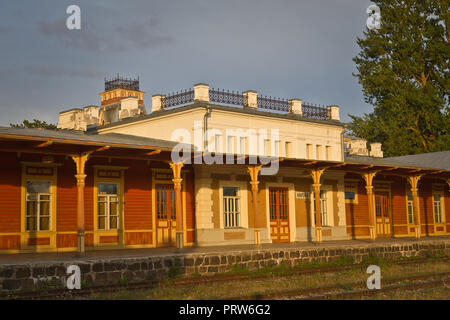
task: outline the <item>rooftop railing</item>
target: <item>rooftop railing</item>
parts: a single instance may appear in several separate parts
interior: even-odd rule
[[[339,107],[335,106],[327,107],[309,103],[304,103],[298,99],[291,100],[279,98],[263,96],[258,96],[257,92],[251,91],[242,92],[213,88],[209,88],[209,86],[204,84],[199,84],[190,89],[166,95],[154,95],[158,100],[155,101],[152,110],[157,110],[170,108],[187,104],[197,101],[240,106],[258,110],[268,110],[280,114],[295,114],[304,118],[320,120],[339,120]]]

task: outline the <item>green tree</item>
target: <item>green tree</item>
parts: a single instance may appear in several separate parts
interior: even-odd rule
[[[57,128],[57,126],[53,124],[50,124],[44,121],[36,120],[38,119],[33,119],[33,121],[23,120],[24,121],[20,124],[10,124],[11,127],[20,128],[42,128],[52,130],[56,130]]]
[[[446,150],[450,149],[449,69],[450,47],[450,31],[449,0],[376,0],[372,1],[381,9],[381,28],[373,30],[366,29],[363,37],[356,39],[361,51],[354,59],[358,71],[355,75],[362,86],[365,101],[374,106],[374,111],[361,117],[350,115],[352,120],[348,127],[349,133],[366,139],[371,142],[376,141],[383,143],[383,150],[386,156],[395,156]]]

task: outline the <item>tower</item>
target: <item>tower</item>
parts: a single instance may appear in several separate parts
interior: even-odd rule
[[[116,77],[110,80],[105,80],[105,91],[98,94],[101,96],[100,119],[100,125],[102,125],[118,121],[126,118],[138,116],[146,114],[145,106],[143,102],[143,96],[145,92],[139,90],[139,78],[135,79],[128,79],[117,75]]]

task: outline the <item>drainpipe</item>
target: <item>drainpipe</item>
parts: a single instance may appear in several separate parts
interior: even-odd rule
[[[206,108],[207,110],[204,116],[204,129],[203,133],[204,143],[204,147],[203,151],[204,153],[207,149],[208,143],[208,138],[206,134],[208,129],[208,118],[211,116],[212,108],[210,104],[208,104],[208,105]]]

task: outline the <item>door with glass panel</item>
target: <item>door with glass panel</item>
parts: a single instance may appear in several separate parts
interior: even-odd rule
[[[376,224],[376,231],[378,237],[389,236],[391,235],[391,212],[390,197],[389,192],[375,192],[375,202]]]
[[[175,197],[173,185],[166,184],[168,185],[158,184],[160,185],[156,185],[156,206],[157,246],[166,246],[175,245],[176,239],[176,220],[175,201]]]
[[[288,192],[288,188],[269,188],[269,196],[270,218],[270,222],[271,238],[273,242],[289,242],[290,238],[289,221]]]
[[[435,226],[435,233],[437,234],[442,233],[446,233],[445,214],[444,216],[443,198],[444,200],[443,194],[437,192],[433,192],[432,199],[433,197],[433,210]]]
[[[51,181],[28,180],[26,184],[26,219],[25,227],[27,232],[47,231],[51,231],[50,211],[51,213]]]
[[[119,229],[119,216],[120,211],[119,194],[119,185],[114,183],[98,183],[98,224],[97,226],[98,230],[115,230]]]

